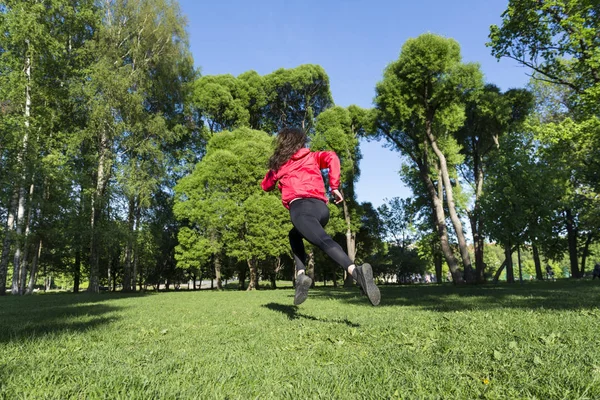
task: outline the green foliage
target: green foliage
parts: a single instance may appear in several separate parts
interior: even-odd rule
[[[211,256],[223,250],[225,254],[240,261],[253,260],[265,260],[268,256],[275,257],[288,253],[287,234],[291,227],[288,214],[275,193],[263,193],[260,184],[266,170],[265,166],[272,149],[272,138],[266,133],[245,128],[241,128],[230,132],[221,132],[213,135],[207,145],[207,153],[191,175],[181,179],[175,188],[176,192],[175,215],[187,224],[187,228],[180,231],[180,243],[177,248],[178,258],[181,267],[197,267],[208,261]]]
[[[503,136],[500,140],[500,149],[492,155],[488,164],[488,178],[485,183],[481,202],[484,219],[485,231],[492,239],[504,244],[522,244],[529,240],[536,240],[549,225],[547,222],[552,218],[552,210],[556,209],[556,193],[552,184],[551,170],[548,164],[538,158],[535,149],[535,143],[531,134],[527,135],[511,133]]]
[[[398,60],[392,63],[385,69],[383,81],[377,85],[377,93],[376,104],[383,113],[387,123],[394,129],[406,130],[410,123],[424,125],[426,120],[433,118],[440,131],[455,132],[464,122],[464,108],[461,103],[463,97],[481,86],[482,75],[477,64],[461,62],[460,47],[456,41],[431,34],[424,34],[415,39],[410,39],[404,44]]]
[[[358,120],[364,111],[356,106],[347,109],[339,106],[335,106],[324,111],[317,117],[315,132],[310,138],[310,148],[314,151],[328,150],[336,152],[341,161],[341,188],[344,198],[344,213],[343,217],[346,221],[347,227],[354,236],[361,226],[359,206],[356,202],[354,186],[360,175],[360,168],[359,164],[362,157],[359,145],[359,134],[363,128]]]
[[[416,233],[413,225],[414,217],[414,209],[413,202],[409,199],[403,199],[396,197],[389,200],[386,198],[386,202],[377,209],[381,223],[383,234],[385,238],[392,241],[398,248],[406,249],[413,241]]]
[[[296,126],[311,132],[314,127],[316,117],[333,104],[329,86],[329,78],[321,66],[308,64],[289,69],[282,68],[262,77],[254,71],[245,72],[236,78],[231,75],[217,75],[200,77],[196,81],[192,98],[193,106],[207,125],[211,133],[243,127],[248,127],[274,133],[286,126]]]
[[[501,26],[491,25],[489,45],[497,58],[506,57],[513,59],[537,72],[539,77],[555,83],[567,86],[578,93],[581,105],[597,115],[600,96],[600,38],[597,33],[600,22],[600,4],[594,0],[511,0],[505,12]]]
[[[280,69],[266,76],[264,81],[268,102],[265,114],[267,121],[265,128],[268,132],[277,131],[286,126],[298,127],[310,132],[314,125],[314,118],[333,104],[329,86],[329,79],[323,68],[317,65],[305,64],[292,69]]]
[[[201,77],[195,82],[193,102],[198,111],[205,119],[212,133],[224,130],[230,130],[240,126],[247,126],[249,123],[249,112],[247,108],[249,103],[248,92],[249,88],[242,79],[237,79],[231,75],[215,75]]]
[[[456,166],[464,161],[454,134],[465,122],[465,102],[475,95],[483,85],[483,77],[478,65],[471,63],[462,63],[459,46],[456,41],[432,34],[424,34],[414,39],[409,39],[403,46],[399,58],[385,69],[383,80],[377,84],[375,102],[377,111],[376,122],[377,130],[375,134],[376,138],[385,138],[390,147],[401,152],[410,162],[406,182],[413,184],[413,192],[428,200],[432,225],[439,236],[443,253],[456,279],[460,279],[455,259],[449,246],[442,206],[445,198],[450,216],[459,242],[464,267],[470,269],[471,265],[458,212],[467,200],[461,195]]]
[[[582,250],[585,242],[590,238],[594,243],[597,239],[595,234],[600,226],[598,210],[600,210],[598,177],[600,173],[599,152],[600,123],[597,118],[593,117],[579,122],[566,118],[559,122],[553,122],[542,124],[533,121],[530,127],[540,141],[540,156],[547,161],[548,169],[552,168],[551,182],[553,186],[553,196],[560,203],[553,208],[558,214],[553,228],[561,235],[565,234],[565,209],[573,215],[579,243],[577,246]],[[555,246],[551,240],[547,247],[553,258],[560,258],[565,245],[559,242]]]
[[[461,152],[465,157],[465,174],[469,182],[474,185],[480,168],[484,169],[485,159],[489,152],[499,146],[499,138],[506,133],[518,129],[528,115],[533,106],[533,97],[528,91],[521,89],[513,89],[502,93],[498,87],[488,84],[482,90],[477,92],[466,104],[466,118],[464,126],[457,133],[457,139],[461,147]]]
[[[456,41],[431,34],[424,34],[415,39],[408,40],[403,46],[399,59],[388,66],[384,73],[384,78],[377,86],[376,106],[379,112],[378,117],[379,130],[377,136],[386,138],[390,145],[404,154],[415,164],[423,166],[433,162],[425,137],[429,125],[437,143],[447,159],[450,175],[456,179],[456,170],[452,167],[462,162],[457,141],[451,134],[459,129],[465,121],[465,112],[464,101],[472,96],[481,87],[482,75],[477,64],[462,64],[459,45]],[[422,190],[423,186],[414,186],[413,192]]]
[[[314,134],[310,139],[310,146],[312,151],[329,150],[335,151],[341,162],[341,180],[346,187],[350,186],[357,181],[360,174],[358,165],[362,156],[361,156],[356,128],[354,127],[352,118],[349,110],[343,107],[335,106],[325,111],[318,116]],[[352,196],[352,192],[347,194]]]

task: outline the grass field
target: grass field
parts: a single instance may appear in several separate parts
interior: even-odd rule
[[[0,397],[8,399],[26,398],[75,399],[113,398],[129,399],[469,399],[600,399],[600,283],[566,281],[560,282],[454,288],[450,286],[382,287],[382,306],[372,308],[356,289],[317,288],[311,291],[308,301],[299,307],[293,307],[293,289],[265,290],[253,292],[178,292],[130,295],[116,294],[88,295],[59,294],[0,298]]]

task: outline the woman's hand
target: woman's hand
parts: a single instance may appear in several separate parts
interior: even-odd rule
[[[339,190],[337,189],[333,190],[332,191],[332,192],[335,197],[334,203],[337,204],[338,204],[343,201],[343,197]]]

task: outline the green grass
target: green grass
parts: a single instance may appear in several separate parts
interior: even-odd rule
[[[451,286],[382,287],[382,304],[374,309],[355,289],[316,288],[304,305],[293,307],[293,290],[286,289],[251,292],[179,292],[139,295],[108,294],[92,295],[58,294],[0,298],[0,397],[8,399],[68,398],[171,399],[396,399],[600,399],[600,285],[596,282],[562,282],[455,288]]]

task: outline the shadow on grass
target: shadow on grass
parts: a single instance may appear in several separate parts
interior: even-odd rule
[[[600,284],[591,281],[564,280],[555,282],[527,282],[523,284],[497,284],[454,286],[449,284],[439,285],[413,285],[407,286],[383,285],[379,286],[382,297],[380,307],[391,306],[409,306],[432,311],[447,312],[471,310],[493,310],[506,308],[523,309],[575,310],[590,309],[598,309],[600,305]],[[362,304],[370,306],[366,298],[360,295],[358,288],[336,290],[319,288],[311,291],[311,296],[318,297],[332,297],[339,298],[350,303]]]
[[[124,307],[105,303],[109,301],[143,296],[146,294],[70,294],[63,293],[26,296],[9,296],[0,298],[0,343],[36,339],[55,333],[82,332],[105,325],[118,320],[117,312]]]
[[[360,325],[352,322],[347,319],[333,319],[335,320],[314,317],[309,315],[298,313],[298,306],[280,304],[278,303],[269,303],[262,306],[271,310],[282,313],[288,316],[288,319],[292,320],[301,319],[299,318],[315,321],[327,323],[333,323],[344,324],[350,327],[358,328]]]

